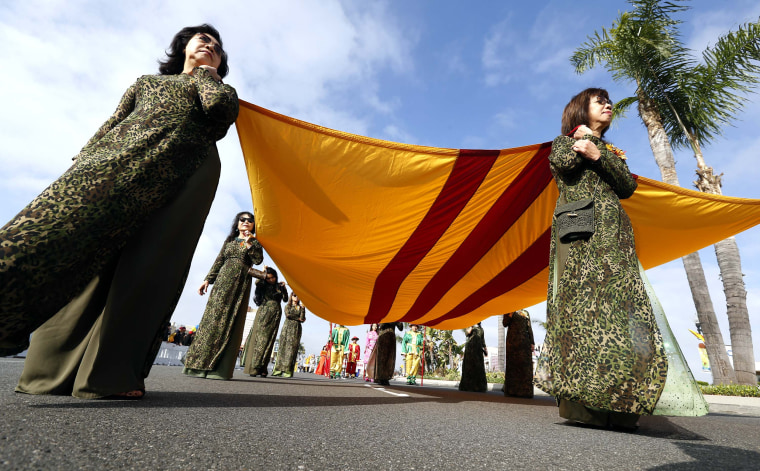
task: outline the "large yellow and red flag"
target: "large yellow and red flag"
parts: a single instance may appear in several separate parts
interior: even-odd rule
[[[349,325],[396,321],[414,322],[444,329],[463,328],[491,316],[534,305],[546,299],[551,220],[558,193],[549,169],[550,143],[500,150],[465,150],[408,145],[354,135],[303,122],[242,101],[236,125],[246,163],[255,210],[258,237],[291,286],[313,313],[329,321]],[[622,202],[635,227],[638,254],[644,268],[650,268],[698,250],[760,223],[760,200],[734,198],[705,194],[638,177],[639,186],[633,197]]]

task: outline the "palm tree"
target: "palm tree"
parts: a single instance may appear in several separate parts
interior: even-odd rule
[[[424,348],[424,370],[426,373],[435,369],[435,359],[437,347],[435,339],[437,330],[431,327],[423,326],[424,338],[423,344]]]
[[[462,346],[459,345],[454,338],[451,330],[440,330],[440,341],[438,345],[439,364],[444,365],[448,365],[448,369],[451,370],[455,369],[455,360],[456,356],[462,353]]]
[[[686,10],[682,0],[631,0],[634,10],[620,15],[608,32],[604,27],[573,53],[571,60],[579,74],[602,63],[615,80],[636,83],[635,95],[620,101],[616,107],[616,114],[623,114],[630,105],[637,102],[639,114],[647,129],[654,156],[665,182],[679,185],[671,146],[681,147],[690,146],[696,156],[699,181],[694,183],[700,191],[721,195],[721,176],[705,163],[700,147],[721,133],[723,125],[731,123],[746,101],[745,95],[757,86],[760,54],[760,24],[748,23],[718,39],[714,47],[706,49],[702,54],[703,64],[696,61],[680,41],[678,26],[680,22],[671,16]],[[756,384],[754,356],[739,250],[733,237],[714,244],[727,302],[727,312],[734,357],[734,368],[730,366],[698,253],[687,255],[683,261],[703,332],[715,383]]]

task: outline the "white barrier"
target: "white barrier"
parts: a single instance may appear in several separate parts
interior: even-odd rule
[[[187,346],[182,346],[167,342],[162,342],[161,347],[154,361],[154,365],[178,366],[182,366],[184,357],[189,347]]]

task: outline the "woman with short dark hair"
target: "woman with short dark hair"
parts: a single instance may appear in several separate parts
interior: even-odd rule
[[[560,237],[560,227],[556,217],[552,226],[547,307],[547,333],[536,373],[536,386],[558,399],[560,416],[569,420],[600,426],[635,427],[640,414],[652,414],[665,385],[668,363],[661,335],[640,273],[631,221],[619,201],[632,196],[638,184],[629,171],[624,153],[602,139],[612,120],[612,103],[606,90],[590,88],[573,97],[565,108],[562,119],[562,135],[554,140],[549,158],[551,170],[560,194],[557,206],[593,198],[592,234]]]
[[[159,331],[170,317],[184,285],[189,266],[218,184],[220,165],[215,143],[224,137],[239,112],[236,91],[221,81],[226,71],[226,57],[218,31],[207,25],[184,28],[174,38],[160,75],[143,75],[127,90],[113,115],[106,121],[75,158],[72,166],[0,230],[0,283],[5,289],[0,301],[0,353],[8,354],[25,349],[31,331],[36,329],[17,391],[35,394],[70,394],[84,398],[111,396],[137,398],[144,396],[144,381],[160,344]]]

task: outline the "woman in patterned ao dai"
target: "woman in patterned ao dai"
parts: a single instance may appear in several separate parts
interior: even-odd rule
[[[210,293],[208,302],[195,339],[188,350],[185,360],[184,374],[203,378],[228,380],[232,378],[234,369],[244,332],[244,325],[248,309],[252,283],[252,277],[263,280],[265,271],[256,270],[251,266],[260,264],[263,260],[263,248],[254,236],[255,228],[254,216],[249,212],[241,212],[236,215],[230,232],[208,275],[198,290],[201,296],[207,292],[210,284],[214,285]]]
[[[302,334],[302,323],[305,322],[305,308],[298,297],[295,293],[291,294],[285,309],[285,321],[281,330],[277,357],[272,376],[279,376],[288,378],[293,376]]]
[[[626,164],[624,153],[605,142],[603,137],[612,120],[612,104],[606,91],[601,89],[587,89],[571,99],[562,116],[562,135],[554,140],[549,160],[552,174],[561,194],[557,204],[590,198],[594,200],[594,233],[587,239],[579,239],[566,243],[559,241],[556,220],[552,226],[547,307],[547,332],[542,353],[537,365],[535,385],[557,399],[560,416],[569,420],[600,426],[635,427],[640,414],[652,414],[664,387],[668,370],[668,364],[662,337],[640,273],[631,221],[619,201],[633,195],[637,185]]]
[[[254,376],[266,377],[282,313],[281,302],[289,296],[284,282],[278,282],[278,274],[273,268],[267,267],[265,280],[257,280],[255,289],[254,302],[259,307],[253,325],[250,329],[243,355],[244,373]]]
[[[144,395],[144,381],[160,345],[159,333],[169,318],[183,289],[189,266],[218,184],[220,164],[215,144],[227,131],[238,115],[238,100],[234,89],[220,80],[228,71],[227,60],[218,31],[208,25],[184,28],[173,39],[166,59],[159,67],[160,75],[141,76],[125,93],[116,111],[75,158],[72,166],[0,230],[0,284],[5,289],[0,301],[0,354],[8,354],[25,349],[31,331],[35,330],[17,391],[34,394],[69,394],[86,399],[108,396],[139,398]]]

